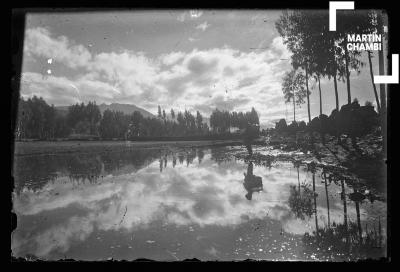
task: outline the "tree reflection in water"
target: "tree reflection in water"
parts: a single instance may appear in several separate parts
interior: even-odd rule
[[[196,157],[196,149],[191,149],[187,152],[186,157],[186,162],[187,166],[188,166],[193,163],[193,162]]]
[[[308,164],[308,169],[312,174],[313,192],[314,206],[315,220],[316,232],[318,236],[318,221],[317,208],[317,204],[316,197],[317,199],[317,194],[315,191],[315,180],[316,166],[314,162],[312,162]]]
[[[303,237],[304,254],[314,259],[325,260],[356,260],[368,258],[379,258],[385,255],[385,250],[386,244],[381,242],[383,241],[380,218],[378,220],[378,233],[376,230],[376,222],[373,223],[373,227],[368,230],[366,222],[364,233],[362,229],[360,214],[360,203],[366,199],[365,195],[359,192],[353,186],[353,193],[349,194],[349,199],[355,202],[356,214],[356,222],[350,221],[348,217],[348,206],[345,188],[346,177],[341,176],[336,173],[330,173],[326,169],[322,169],[322,178],[321,182],[325,184],[325,188],[327,203],[328,225],[324,227],[318,227],[317,216],[316,212],[315,175],[316,170],[315,165],[311,163],[307,168],[312,173],[313,183],[313,192],[310,192],[308,197],[309,201],[300,201],[299,191],[292,187],[289,202],[292,210],[299,218],[304,219],[301,212],[304,210],[308,211],[309,218],[314,211],[315,215],[316,228],[311,234],[306,232]],[[329,200],[327,187],[333,180],[337,186],[341,187],[341,199],[343,202],[343,223],[330,223],[329,206]],[[311,197],[314,197],[314,209],[311,208]]]
[[[178,157],[180,165],[181,163],[182,165],[184,161],[184,157],[185,158],[183,154],[179,154]]]
[[[177,160],[176,161],[176,157],[177,156],[173,155],[173,159],[172,164],[173,164],[173,168],[175,168]]]
[[[300,163],[298,160],[293,164],[297,171],[297,180],[290,175],[286,176],[291,183],[289,190],[289,198],[285,197],[282,211],[288,214],[293,213],[295,217],[301,220],[310,220],[314,214],[315,218],[315,230],[310,233],[303,230],[293,235],[302,240],[301,246],[304,256],[319,259],[336,260],[380,257],[385,255],[385,240],[382,236],[382,229],[380,218],[371,223],[371,221],[366,222],[364,227],[362,203],[366,201],[382,200],[371,192],[363,190],[346,176],[327,167],[320,169],[313,163],[307,165],[303,170]],[[203,164],[198,168],[202,170],[210,165],[215,167],[215,163],[209,164],[209,160],[219,163],[230,162],[222,167],[238,168],[238,165],[231,163],[233,158],[231,149],[224,147],[219,147],[207,150],[190,148],[172,151],[156,149],[148,149],[123,152],[92,154],[80,154],[56,156],[47,156],[21,157],[16,159],[15,171],[17,188],[39,189],[48,182],[60,176],[68,177],[71,182],[95,182],[103,176],[108,174],[117,175],[121,173],[132,173],[154,162],[154,171],[158,173],[158,168],[162,172],[169,167],[175,167],[178,161],[186,172],[193,170],[185,167],[191,164]],[[248,192],[244,195],[248,200],[252,200],[252,194],[263,190],[262,176],[255,176],[253,170],[260,171],[265,168],[255,168],[262,165],[261,161],[265,161],[265,157],[255,151],[252,157],[243,158],[239,167],[245,167],[249,159],[242,188],[242,170],[236,171],[236,176],[229,175],[230,179],[239,181],[237,185],[227,184],[227,191],[233,187],[238,185],[240,201],[236,199],[236,194],[228,200],[240,207],[241,203],[245,203],[244,207],[250,206],[254,207],[261,206],[262,202],[275,201],[274,197],[268,198],[274,193],[262,195],[257,201],[248,202],[240,195],[244,192],[243,187]],[[300,170],[303,176],[304,170],[311,172],[310,180],[300,181]],[[326,195],[326,210],[324,206],[325,200],[317,203],[317,197],[316,188],[321,195],[320,199]],[[317,217],[317,204],[319,205],[318,215],[327,213],[327,223],[324,227],[324,218]],[[277,220],[277,224],[285,224],[284,220],[293,216],[288,216],[283,219]],[[282,186],[270,183],[267,176],[268,186]],[[340,196],[335,196],[333,191],[340,191]],[[333,194],[329,200],[328,187],[331,186],[329,191]],[[267,160],[269,168],[274,160]],[[221,180],[226,180],[225,176],[221,175]],[[213,194],[209,190],[205,195]],[[173,161],[168,165],[168,159]],[[330,208],[330,199],[333,204]],[[284,185],[285,190],[289,189]]]
[[[325,170],[324,168],[322,173],[323,177],[322,183],[324,183],[325,191],[327,206],[328,225],[328,229],[330,226],[330,205],[328,191],[328,187],[331,183],[331,182],[327,177]]]
[[[198,149],[197,151],[197,155],[199,164],[201,164],[201,163],[203,159],[205,154],[203,150],[202,149]]]
[[[24,188],[38,190],[44,186],[49,182],[54,182],[59,176],[67,176],[70,181],[78,185],[86,182],[95,183],[103,176],[128,166],[133,166],[134,170],[141,169],[155,160],[159,159],[159,169],[161,173],[168,165],[168,156],[172,156],[172,165],[174,168],[179,160],[180,165],[186,163],[186,167],[193,163],[197,156],[199,164],[205,156],[204,150],[200,148],[192,148],[187,150],[179,150],[171,154],[170,150],[148,149],[140,149],[115,152],[88,154],[78,154],[46,155],[40,156],[15,156],[14,163],[15,190],[17,194]],[[219,163],[231,160],[231,157],[225,155],[226,147],[221,152],[221,148],[212,148],[211,155],[213,160]]]
[[[233,157],[228,147],[219,147],[217,148],[212,148],[210,149],[211,159],[212,160],[218,163],[219,165],[224,162],[228,162],[232,160]]]
[[[290,185],[290,190],[288,202],[290,208],[294,215],[299,219],[303,220],[307,217],[311,217],[313,213],[313,208],[312,204],[313,192],[310,188],[310,184],[303,182],[298,188],[294,185]]]
[[[296,160],[293,164],[297,170],[298,188],[294,185],[290,185],[290,189],[288,203],[291,210],[296,218],[303,220],[307,217],[311,217],[313,213],[312,200],[314,193],[310,188],[310,184],[303,182],[301,184],[299,174],[300,162]]]
[[[14,162],[15,192],[18,194],[24,187],[34,191],[39,190],[45,186],[48,182],[54,182],[59,176],[67,176],[71,182],[78,184],[87,182],[92,183],[97,182],[100,177],[111,173],[128,165],[137,170],[147,165],[152,162],[160,156],[160,151],[155,149],[138,149],[133,152],[128,150],[124,152],[115,152],[92,154],[55,155],[33,156],[29,156],[15,157]],[[162,167],[160,160],[160,168]]]

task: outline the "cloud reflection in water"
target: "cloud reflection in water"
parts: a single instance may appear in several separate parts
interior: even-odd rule
[[[14,196],[14,208],[20,220],[17,230],[14,234],[12,244],[14,255],[19,256],[28,253],[47,258],[55,252],[66,253],[72,247],[85,241],[95,232],[106,232],[110,234],[120,232],[133,234],[138,231],[152,230],[154,223],[177,228],[188,228],[223,227],[228,231],[253,220],[279,221],[283,231],[292,235],[301,235],[315,230],[313,218],[297,219],[291,211],[288,204],[290,185],[297,184],[297,175],[291,164],[282,163],[275,167],[268,168],[255,166],[253,174],[262,178],[263,191],[254,193],[251,202],[245,198],[244,175],[248,169],[248,165],[240,161],[229,161],[216,163],[207,152],[199,164],[197,160],[190,164],[178,164],[173,168],[171,164],[160,171],[160,164],[158,160],[135,172],[105,176],[94,183],[83,183],[77,186],[65,176],[58,177],[54,182],[50,182],[37,191],[25,189],[19,194]],[[343,218],[340,198],[331,198],[330,221],[342,222]],[[57,213],[60,218],[59,222],[49,222],[34,224],[38,218],[46,217],[51,213]],[[317,213],[322,216],[326,214],[325,199],[319,199]],[[317,182],[317,190],[321,195],[325,187]],[[310,180],[309,175],[302,171],[301,178]],[[348,216],[355,218],[355,211],[349,209]],[[74,209],[80,210],[80,215],[69,211]],[[362,209],[362,221],[367,213]],[[327,221],[321,216],[320,225]],[[216,250],[206,249],[215,255]],[[172,161],[172,157],[167,159]]]

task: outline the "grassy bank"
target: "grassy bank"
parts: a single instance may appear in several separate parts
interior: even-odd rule
[[[109,152],[121,150],[140,148],[162,148],[185,147],[196,147],[234,145],[242,145],[242,140],[205,140],[203,141],[58,141],[42,141],[20,142],[15,142],[14,151],[15,156],[39,155],[44,154],[55,154],[74,153]]]

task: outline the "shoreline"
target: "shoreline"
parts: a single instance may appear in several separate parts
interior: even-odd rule
[[[198,140],[196,141],[34,141],[14,142],[14,150],[13,152],[14,156],[51,155],[74,153],[90,153],[113,152],[122,150],[150,148],[191,147],[222,146],[229,146],[243,145],[242,140]]]
[[[96,154],[120,152],[131,152],[137,150],[145,150],[152,151],[157,148],[163,152],[182,152],[182,149],[203,147],[204,148],[222,147],[229,146],[238,148],[230,148],[224,156],[246,161],[252,161],[257,164],[268,166],[277,161],[287,161],[307,167],[311,165],[328,170],[355,180],[365,180],[368,184],[378,183],[381,190],[386,191],[386,184],[381,184],[381,180],[387,180],[386,163],[381,155],[382,137],[370,135],[358,140],[358,148],[354,149],[349,139],[343,139],[341,144],[337,144],[335,137],[327,137],[325,145],[318,140],[311,144],[306,142],[295,144],[290,137],[284,137],[278,141],[270,139],[266,141],[260,139],[252,144],[254,153],[250,156],[242,140],[218,140],[196,141],[84,141],[55,141],[15,142],[14,159],[20,159],[33,156],[40,156],[84,154]]]

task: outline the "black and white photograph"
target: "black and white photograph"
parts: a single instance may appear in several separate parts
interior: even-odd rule
[[[398,81],[398,71],[390,66],[397,60],[389,52],[389,15],[384,9],[367,9],[338,7],[331,21],[330,4],[327,0],[325,9],[298,8],[266,9],[149,8],[143,9],[36,9],[24,11],[24,25],[21,38],[20,75],[12,78],[14,89],[11,168],[13,186],[10,195],[16,227],[11,231],[11,261],[137,261],[180,262],[185,260],[226,262],[252,260],[256,261],[345,262],[389,260],[390,226],[388,220],[388,122],[389,89]]]

